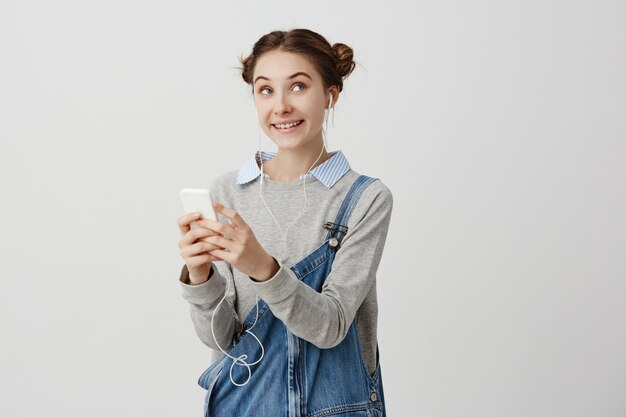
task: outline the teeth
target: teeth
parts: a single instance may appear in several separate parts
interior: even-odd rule
[[[286,129],[297,125],[301,123],[301,121],[297,121],[299,122],[295,122],[287,124],[275,124],[276,127],[280,129]]]

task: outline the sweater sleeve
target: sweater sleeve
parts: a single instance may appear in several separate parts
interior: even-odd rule
[[[234,308],[235,294],[233,282],[232,271],[229,264],[225,262],[214,262],[212,266],[212,274],[208,280],[198,285],[191,284],[189,278],[189,272],[186,265],[183,266],[180,277],[183,298],[190,304],[190,314],[197,335],[204,344],[213,349],[220,350],[219,346],[226,351],[232,345],[235,334],[241,330],[241,324]],[[231,281],[229,291],[225,300],[217,307],[220,302],[224,297],[227,279]],[[211,334],[211,321],[215,315],[213,326],[215,334]]]
[[[361,304],[375,281],[376,274],[383,251],[389,227],[393,201],[391,191],[378,180],[368,187],[357,204],[349,221],[349,229],[333,261],[332,270],[325,280],[321,293],[319,293],[298,279],[291,269],[279,262],[280,269],[273,277],[264,282],[251,281],[259,296],[267,303],[273,314],[283,322],[293,334],[310,342],[320,348],[330,348],[336,346],[344,339]]]

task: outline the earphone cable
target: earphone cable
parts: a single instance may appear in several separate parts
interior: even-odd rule
[[[233,384],[237,386],[244,386],[250,381],[251,375],[251,366],[260,363],[264,356],[264,347],[262,343],[256,335],[250,330],[257,324],[259,310],[258,305],[259,298],[257,293],[255,302],[256,312],[255,319],[251,327],[244,331],[253,336],[261,348],[261,356],[255,362],[251,363],[245,362],[249,355],[243,354],[238,357],[235,357],[227,353],[219,344],[215,336],[214,327],[214,318],[220,306],[225,300],[230,288],[230,281],[226,278],[226,287],[224,295],[216,307],[211,319],[211,333],[216,345],[220,351],[233,360],[230,369],[230,379]],[[261,152],[261,131],[259,123],[259,138],[258,154],[260,161],[261,168],[260,183],[260,196],[266,208],[274,220],[280,230],[283,241],[283,250],[280,259],[282,263],[285,258],[287,234],[290,228],[295,222],[304,212],[307,206],[306,179],[315,165],[321,157],[326,146],[329,114],[332,106],[333,98],[331,93],[330,98],[328,111],[325,111],[324,118],[325,125],[322,130],[323,144],[321,151],[317,158],[303,177],[304,201],[303,207],[299,214],[288,226],[284,234],[279,223],[264,199],[262,191],[264,175],[263,162],[263,156]],[[232,374],[235,364],[246,367],[248,374],[247,380],[240,384],[235,381]],[[334,123],[334,106],[333,108],[333,125]]]

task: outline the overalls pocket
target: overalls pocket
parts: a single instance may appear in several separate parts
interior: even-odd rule
[[[199,379],[198,384],[203,388],[207,390],[205,397],[204,406],[204,417],[210,417],[208,412],[210,399],[215,383],[223,370],[224,362],[227,357],[225,357],[220,359],[213,364],[203,373]]]

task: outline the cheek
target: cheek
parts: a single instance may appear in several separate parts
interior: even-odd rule
[[[264,124],[266,123],[270,120],[271,114],[271,110],[267,105],[259,104],[256,107],[256,112],[258,120]]]
[[[315,122],[320,123],[323,121],[324,117],[324,111],[323,107],[317,106],[311,108],[308,112],[312,117],[312,118]]]
[[[315,119],[319,118],[323,113],[323,106],[319,104],[319,100],[304,100],[299,104],[298,109],[300,111],[310,119],[314,118]]]

